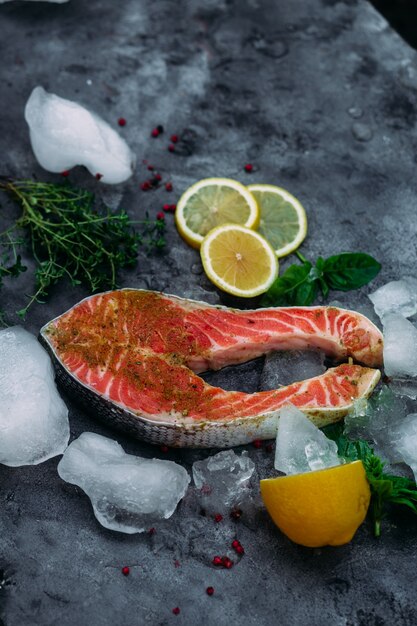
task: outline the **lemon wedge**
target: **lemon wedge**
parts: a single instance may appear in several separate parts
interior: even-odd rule
[[[233,223],[240,224],[248,228],[258,228],[260,216],[258,204],[249,190],[243,185],[235,180],[224,178],[208,178],[199,181],[186,190],[178,201],[175,216],[175,220],[178,231],[188,244],[195,248],[199,248],[203,239],[208,232],[218,225],[226,223]]]
[[[284,534],[297,544],[309,547],[321,547],[327,545],[342,545],[349,542],[366,516],[370,501],[370,489],[362,461],[356,461],[351,463],[311,472],[261,480],[260,485],[262,498],[269,513],[275,523]]]
[[[218,288],[230,294],[242,297],[254,297],[268,290],[278,275],[278,261],[274,250],[264,237],[257,232],[246,227],[234,224],[223,224],[211,230],[203,240],[201,245],[200,252],[203,266],[207,276]]]
[[[260,208],[260,220],[259,231],[272,245],[278,257],[286,256],[299,247],[307,233],[307,220],[305,210],[299,201],[287,191],[279,187],[265,184],[254,184],[247,187],[255,198]]]

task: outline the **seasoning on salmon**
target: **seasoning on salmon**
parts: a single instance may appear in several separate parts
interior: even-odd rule
[[[372,367],[382,364],[382,334],[368,319],[358,313],[331,307],[274,308],[243,311],[216,306],[151,291],[124,289],[89,297],[45,326],[41,332],[42,340],[52,352],[59,366],[58,373],[63,382],[79,391],[84,400],[105,419],[148,441],[170,445],[205,447],[224,447],[275,436],[279,409],[291,403],[301,409],[319,426],[334,422],[346,414],[355,399],[369,396],[379,379],[380,371],[354,364],[342,364],[317,377],[274,390],[250,394],[236,391],[228,391],[208,385],[197,374],[205,370],[243,362],[274,350],[319,349],[336,360],[351,358]]]

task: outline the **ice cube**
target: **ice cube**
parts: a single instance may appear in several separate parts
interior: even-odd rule
[[[233,508],[242,506],[250,496],[249,481],[256,467],[245,451],[239,457],[233,450],[228,450],[194,463],[192,469],[194,482],[197,488],[201,506],[209,513],[227,513]]]
[[[68,444],[69,434],[68,410],[56,389],[52,364],[46,352],[33,335],[18,326],[0,331],[0,462],[11,467],[36,464],[63,453]]]
[[[417,279],[411,276],[407,276],[397,281],[392,281],[384,285],[368,296],[372,302],[376,312],[382,320],[388,314],[397,313],[405,317],[411,317],[417,313]]]
[[[103,182],[113,184],[121,183],[131,176],[135,163],[135,157],[126,143],[108,124],[97,115],[77,103],[46,92],[42,87],[38,86],[33,89],[25,108],[25,118],[29,126],[32,148],[39,163],[47,171],[59,173],[78,165],[84,165],[89,171]]]
[[[378,455],[391,462],[398,462],[400,459],[393,443],[397,426],[402,423],[408,412],[408,405],[407,400],[394,394],[388,386],[384,385],[370,400],[364,403],[355,403],[354,408],[345,419],[344,433],[352,439],[360,438],[374,441]]]
[[[338,456],[336,443],[330,440],[296,407],[290,405],[281,409],[278,425],[275,460],[275,468],[279,471],[289,474],[297,474],[339,465],[341,461]]]
[[[417,413],[413,413],[408,415],[397,423],[392,429],[391,436],[391,446],[397,462],[402,461],[410,466],[414,474],[415,479],[417,482]]]
[[[384,363],[385,373],[391,377],[398,378],[417,377],[417,329],[413,324],[398,313],[393,313],[385,316],[383,321],[384,339]]]
[[[275,389],[298,381],[321,375],[325,372],[324,359],[324,353],[316,351],[308,351],[294,350],[292,351],[272,352],[266,356],[260,382],[261,390]]]
[[[174,512],[179,502],[186,492],[190,479],[186,470],[178,464],[167,460],[147,459],[125,453],[122,447],[115,441],[95,433],[85,432],[68,447],[58,466],[58,473],[63,480],[81,487],[90,498],[97,520],[106,528],[129,534],[142,532],[148,529],[159,520],[169,518]]]

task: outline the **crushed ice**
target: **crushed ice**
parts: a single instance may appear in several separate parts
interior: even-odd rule
[[[201,506],[209,513],[228,513],[234,508],[244,506],[245,501],[250,497],[250,489],[249,482],[256,466],[245,451],[239,456],[233,450],[228,450],[194,463],[192,469],[194,482],[196,486]]]
[[[125,141],[100,117],[77,103],[46,92],[42,87],[38,86],[33,89],[25,108],[25,117],[30,129],[30,137],[33,151],[40,165],[48,171],[58,173],[68,170],[77,165],[83,165],[95,176],[99,176],[102,182],[112,184],[120,183],[128,179],[134,171],[135,157]]]
[[[53,368],[49,357],[34,336],[20,327],[11,327],[0,332],[0,463],[13,467],[36,464],[63,453],[69,442],[69,433],[68,411],[55,386]]]
[[[276,444],[275,468],[279,471],[289,474],[295,474],[318,470],[339,465],[341,461],[337,453],[337,447],[336,443],[328,439],[320,429],[316,426],[296,407],[289,405],[280,411]]]
[[[63,480],[81,487],[90,498],[97,520],[106,528],[129,534],[143,532],[151,527],[156,521],[169,518],[174,512],[179,502],[185,494],[190,481],[187,471],[181,466],[169,460],[147,459],[125,453],[122,447],[115,441],[95,433],[85,432],[68,447],[58,466],[58,473]]]
[[[390,282],[384,285],[368,296],[374,306],[376,312],[382,320],[386,316],[390,314],[399,314],[407,318],[417,314],[417,279],[411,276],[407,276],[399,280]]]
[[[373,304],[375,310],[382,322],[384,338],[384,367],[386,375],[390,378],[390,387],[395,393],[417,399],[417,326],[407,318],[414,316],[417,312],[417,279],[412,276],[406,276],[398,280],[389,282],[370,294],[369,298]]]
[[[292,350],[293,351],[272,352],[266,356],[261,376],[260,385],[261,390],[266,390],[275,389],[279,386],[285,386],[295,382],[318,376],[324,373],[326,369],[324,365],[324,353],[318,351]]]

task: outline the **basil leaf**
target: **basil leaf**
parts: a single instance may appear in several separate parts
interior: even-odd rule
[[[292,306],[296,305],[301,306],[308,306],[313,302],[317,294],[317,287],[315,279],[310,279],[310,274],[312,267],[311,262],[306,262],[301,265],[292,265],[286,270],[282,276],[278,277],[271,287],[264,295],[261,301],[261,306]]]
[[[342,291],[347,291],[360,288],[372,280],[377,275],[382,266],[370,255],[363,253],[343,253],[341,254],[332,256],[325,259],[323,267],[323,277],[329,288]]]

